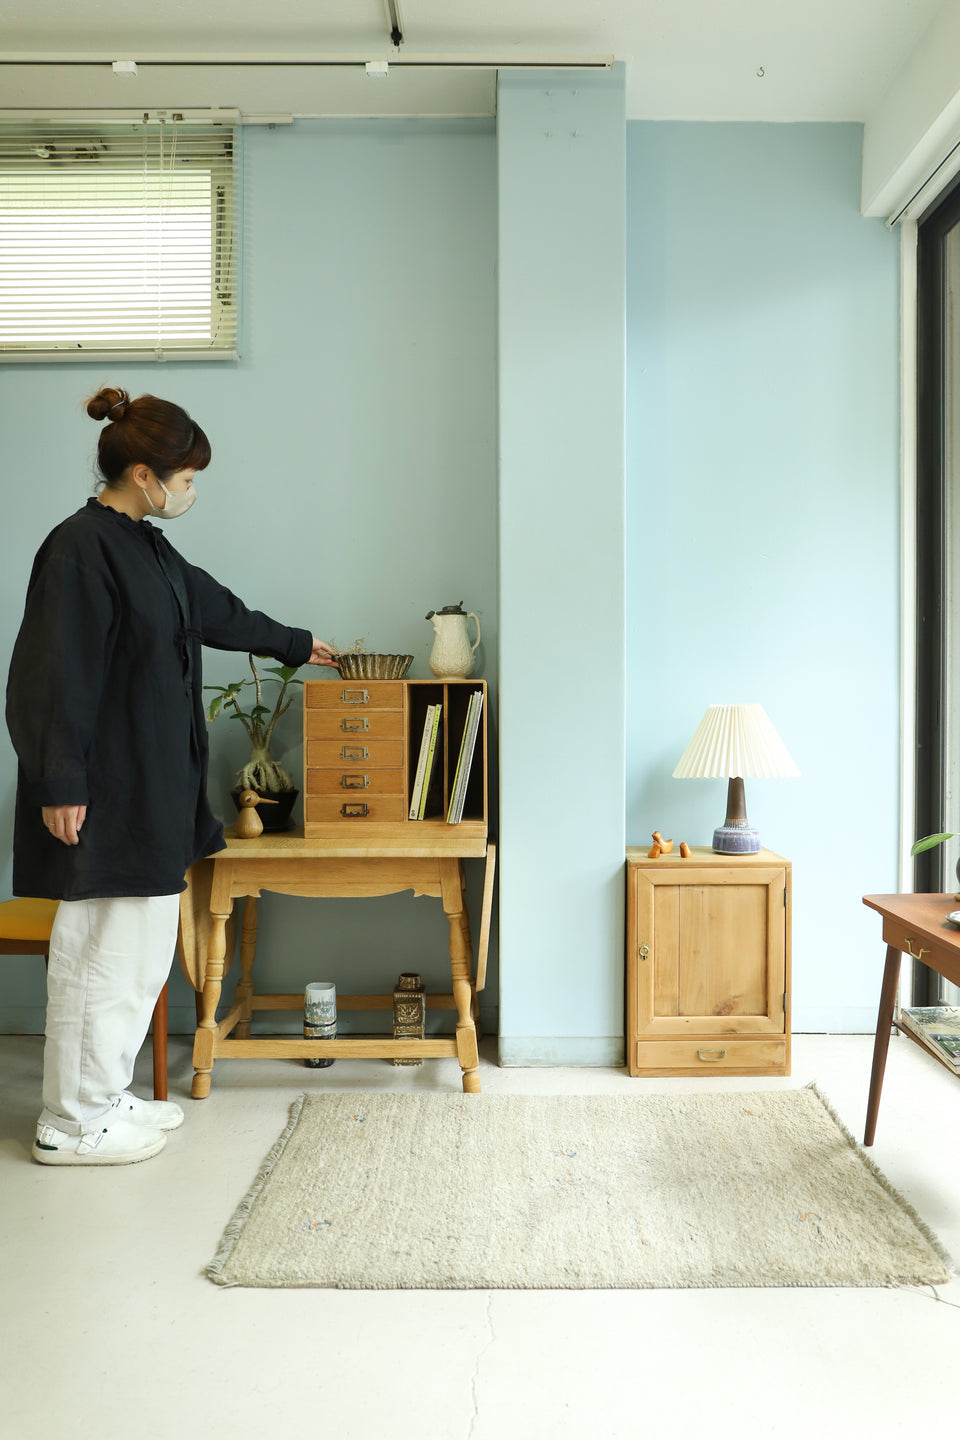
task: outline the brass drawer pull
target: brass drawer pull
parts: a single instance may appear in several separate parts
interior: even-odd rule
[[[369,703],[369,692],[364,689],[354,690],[343,689],[341,693],[341,703],[346,704],[353,704],[364,705]]]
[[[715,1063],[723,1060],[726,1056],[728,1050],[724,1049],[709,1051],[702,1049],[698,1049],[698,1058],[703,1061]]]
[[[370,783],[369,778],[366,774],[345,774],[341,776],[341,788],[352,790],[368,788]]]
[[[369,808],[366,803],[344,803],[341,807],[341,815],[346,818],[355,817],[366,817],[369,813]]]
[[[353,760],[358,760],[362,761],[369,758],[369,749],[364,745],[342,745],[340,753],[341,759],[346,761]]]
[[[916,952],[913,949],[913,943],[912,936],[906,939],[907,952],[913,959],[920,960],[923,955],[930,952],[927,948],[920,947]]]
[[[369,730],[369,721],[367,717],[343,717],[340,722],[341,731],[345,733],[355,733]]]
[[[639,955],[642,961],[646,961],[649,954],[649,948],[646,944],[639,947]]]

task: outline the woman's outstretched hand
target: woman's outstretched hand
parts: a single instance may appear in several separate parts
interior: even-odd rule
[[[312,653],[307,663],[337,668],[337,663],[330,645],[314,636]]]
[[[43,823],[53,836],[65,844],[76,845],[79,841],[79,832],[84,822],[86,814],[87,805],[42,806]]]

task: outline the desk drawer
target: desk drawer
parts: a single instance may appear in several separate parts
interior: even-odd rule
[[[305,710],[305,736],[307,740],[330,740],[360,737],[364,740],[403,740],[403,712],[399,710],[369,710],[350,708],[321,708]]]
[[[308,769],[392,769],[402,773],[402,740],[372,741],[362,735],[350,738],[344,735],[335,740],[308,740],[306,748]]]
[[[337,795],[306,795],[304,803],[304,815],[306,824],[337,823],[346,826],[368,824],[401,822],[404,818],[404,797],[400,795],[379,796],[367,793],[353,793],[342,792]]]
[[[736,1074],[763,1073],[787,1073],[787,1037],[759,1040],[729,1040],[718,1037],[708,1039],[636,1041],[628,1042],[630,1073],[658,1075],[680,1074],[685,1075],[723,1072]]]
[[[340,680],[333,682],[306,682],[304,686],[304,700],[306,708],[330,708],[343,710],[366,709],[386,709],[403,710],[403,683],[391,681],[350,681]]]
[[[308,795],[324,795],[332,797],[349,798],[356,794],[362,798],[367,795],[394,795],[402,798],[404,791],[402,772],[398,769],[376,769],[361,763],[344,764],[335,769],[320,769],[308,768],[306,772],[306,789]]]

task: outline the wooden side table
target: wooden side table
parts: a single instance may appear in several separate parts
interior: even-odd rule
[[[478,994],[484,987],[493,892],[495,845],[458,835],[458,826],[449,826],[446,833],[421,840],[376,839],[370,831],[338,841],[305,839],[301,833],[264,834],[255,840],[239,840],[227,834],[227,848],[195,866],[188,878],[191,898],[181,906],[181,963],[194,988],[202,994],[202,1013],[195,1036],[193,1098],[208,1096],[214,1062],[221,1058],[458,1058],[464,1092],[479,1093],[477,1038]],[[253,977],[257,924],[256,899],[263,890],[302,896],[362,897],[407,891],[440,899],[449,923],[452,995],[428,995],[427,1008],[457,1010],[455,1036],[395,1039],[391,1035],[323,1040],[294,1037],[251,1038],[250,1021],[255,1011],[302,1010],[303,994],[255,993]],[[247,897],[241,933],[241,974],[232,1008],[220,1022],[216,1018],[227,954],[227,931],[236,897]],[[464,858],[486,858],[476,975],[473,970],[469,922],[464,902]],[[338,996],[338,1008],[345,1010],[393,1009],[392,992],[378,996]],[[183,911],[192,916],[192,925],[183,923]]]
[[[945,915],[958,907],[953,893],[941,894],[900,894],[863,896],[863,903],[883,916],[882,936],[887,946],[872,1066],[865,1128],[864,1145],[871,1146],[874,1141],[891,1028],[896,1025],[895,1012],[901,957],[905,953],[929,966],[954,984],[960,985],[960,932],[946,922]],[[898,1026],[903,1034],[916,1039],[907,1028]]]
[[[707,847],[694,847],[686,860],[677,851],[651,860],[644,849],[627,848],[627,1065],[630,1075],[696,1075],[712,1071],[738,1075],[786,1075],[790,1073],[790,863],[767,849],[747,856],[717,854]]]

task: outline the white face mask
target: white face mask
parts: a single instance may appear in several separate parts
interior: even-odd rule
[[[163,508],[157,508],[151,504],[146,514],[152,517],[167,519],[177,518],[187,512],[198,496],[192,481],[184,491],[170,491],[163,482],[158,481],[166,497]]]

